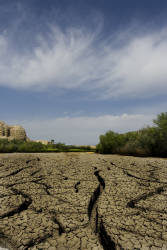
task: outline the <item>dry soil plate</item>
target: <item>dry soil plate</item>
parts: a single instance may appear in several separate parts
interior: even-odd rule
[[[133,249],[154,250],[156,249],[167,250],[167,162],[165,159],[151,158],[143,158],[127,157],[112,155],[103,155],[84,153],[57,153],[53,154],[12,154],[0,155],[0,245],[9,249],[48,249],[52,250],[79,249],[87,250],[92,249],[96,250],[105,249]]]

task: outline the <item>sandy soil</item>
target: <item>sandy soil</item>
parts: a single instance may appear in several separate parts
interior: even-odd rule
[[[160,249],[167,250],[167,160],[158,158],[140,158],[112,155],[102,155],[86,153],[57,153],[55,154],[6,154],[0,155],[0,246],[10,249],[48,249],[53,250],[78,249],[87,250],[91,249],[98,250],[104,249],[131,250],[135,249],[152,250]]]

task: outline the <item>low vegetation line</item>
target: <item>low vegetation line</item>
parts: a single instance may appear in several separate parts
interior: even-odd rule
[[[22,152],[33,153],[38,153],[36,152],[45,153],[49,153],[68,152],[95,152],[95,149],[93,149],[89,146],[80,146],[70,145],[66,145],[62,143],[58,143],[54,144],[51,143],[47,145],[45,145],[39,142],[30,141],[16,140],[17,139],[9,141],[8,139],[0,139],[0,153],[10,153],[17,152],[24,153]]]

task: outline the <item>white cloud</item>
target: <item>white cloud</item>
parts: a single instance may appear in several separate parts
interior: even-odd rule
[[[48,38],[37,37],[39,46],[34,48],[31,52],[21,53],[13,50],[7,37],[0,35],[0,85],[16,88],[40,90],[51,88],[67,88],[65,89],[78,88],[85,89],[91,92],[95,89],[98,96],[104,98],[118,97],[123,96],[127,98],[132,97],[136,97],[140,98],[154,96],[164,93],[167,89],[167,56],[167,28],[157,32],[140,35],[133,35],[132,31],[128,31],[113,38],[105,41],[99,38],[99,31],[91,32],[83,28],[78,29],[70,28],[65,32],[57,27],[52,27]],[[118,47],[114,46],[121,41],[118,40],[122,38],[122,45]]]
[[[9,124],[21,124],[26,129],[28,136],[32,139],[49,139],[47,140],[55,139],[56,142],[64,142],[68,144],[73,144],[84,145],[90,144],[90,145],[98,143],[99,134],[103,134],[109,130],[112,130],[116,132],[124,132],[136,130],[148,125],[152,124],[152,120],[156,116],[145,114],[147,115],[138,114],[136,115],[124,114],[119,116],[109,115],[100,116],[96,117],[72,117],[74,118],[67,117],[45,120],[20,121],[10,121]]]

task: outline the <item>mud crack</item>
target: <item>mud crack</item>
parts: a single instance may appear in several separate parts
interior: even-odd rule
[[[90,220],[93,208],[94,208],[96,202],[100,195],[100,184],[95,190],[92,196],[91,195],[90,201],[88,207],[88,214],[89,220]]]
[[[159,187],[153,191],[142,195],[132,200],[127,203],[127,207],[134,208],[135,208],[137,203],[142,200],[146,200],[147,198],[151,197],[156,194],[162,194],[160,193],[164,192],[164,187]]]
[[[105,188],[105,181],[104,180],[99,174],[100,171],[98,170],[99,171],[95,171],[94,174],[97,178],[100,184],[103,188],[104,190]]]
[[[38,156],[37,158],[28,160],[27,159],[26,164],[28,164],[33,161],[40,161],[40,158]]]
[[[104,249],[105,250],[116,250],[116,246],[115,243],[107,233],[104,226],[102,219],[101,221],[99,231],[99,233],[100,241]]]
[[[34,180],[31,182],[35,183],[39,185],[42,185],[44,190],[45,190],[45,191],[47,195],[51,195],[51,192],[50,194],[49,189],[53,188],[49,185],[45,183],[41,182],[40,181],[44,178],[42,177],[38,178],[40,179]]]
[[[44,237],[39,237],[35,239],[31,239],[26,245],[24,249],[24,250],[28,250],[29,248],[34,247],[34,246],[44,242],[49,238],[50,238],[54,235],[51,233],[49,233],[43,236]]]
[[[14,216],[13,215],[21,213],[23,211],[27,210],[30,205],[31,205],[32,201],[31,197],[21,191],[20,191],[16,189],[12,188],[11,190],[13,191],[15,195],[21,195],[24,199],[23,203],[19,206],[11,211],[8,212],[0,216],[0,219],[4,219],[3,218]]]
[[[80,181],[79,181],[75,184],[74,189],[75,187],[75,191],[77,194],[79,190],[78,189],[79,184],[80,186]]]
[[[50,214],[54,215],[52,217],[52,221],[56,224],[57,224],[59,228],[58,227],[59,235],[62,235],[62,233],[65,233],[65,230],[63,226],[60,222],[56,217],[56,211],[52,211],[54,210],[50,211],[49,210]]]
[[[24,167],[15,171],[13,171],[13,172],[9,174],[4,176],[0,176],[0,180],[2,178],[6,178],[12,176],[13,176],[26,169],[29,169],[33,167],[34,166],[27,166],[29,167]]]
[[[115,243],[107,233],[102,219],[99,215],[98,210],[98,206],[97,201],[100,196],[105,188],[105,182],[103,178],[99,175],[100,170],[98,170],[94,172],[94,174],[97,178],[99,182],[99,184],[98,186],[93,193],[90,199],[90,201],[88,207],[88,215],[90,223],[95,233],[98,234],[99,240],[104,250],[116,250],[116,248]]]

